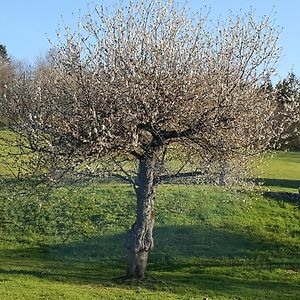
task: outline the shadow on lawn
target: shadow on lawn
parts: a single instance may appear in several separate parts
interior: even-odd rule
[[[276,187],[290,188],[294,188],[298,189],[300,186],[300,180],[279,179],[262,178],[255,178],[254,181],[257,185],[258,184],[265,186]]]
[[[300,208],[300,193],[282,192],[265,192],[264,195],[272,199],[282,203],[288,203]]]
[[[239,274],[240,270],[255,272],[271,271],[277,268],[293,269],[299,272],[300,264],[297,254],[297,249],[280,244],[264,242],[249,236],[215,228],[200,226],[164,226],[156,228],[154,233],[156,242],[155,249],[150,255],[149,266],[149,274],[156,277],[157,281],[146,281],[143,286],[152,290],[160,290],[171,291],[176,294],[185,294],[186,290],[223,292],[232,296],[237,295],[244,289],[249,289],[251,293],[258,290],[275,293],[286,290],[296,290],[296,286],[288,282],[269,281],[263,282],[255,277],[245,279]],[[119,283],[112,279],[121,275],[125,268],[125,252],[122,246],[124,238],[124,233],[120,233],[76,242],[16,250],[8,250],[2,254],[1,260],[0,274],[27,275],[51,280],[81,284],[101,285],[110,286],[130,284],[133,288],[141,283]],[[209,268],[220,268],[217,272],[209,271]],[[272,254],[272,261],[269,260]]]

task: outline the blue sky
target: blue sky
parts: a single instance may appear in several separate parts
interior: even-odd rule
[[[5,44],[10,55],[15,58],[25,60],[31,63],[39,56],[44,55],[50,47],[47,37],[54,38],[56,29],[58,24],[62,24],[62,16],[65,23],[72,26],[74,24],[79,13],[84,14],[87,8],[87,3],[99,3],[107,5],[112,5],[118,2],[117,0],[106,1],[62,0],[15,0],[5,1],[3,0],[0,6],[0,43]],[[211,12],[211,18],[216,18],[220,16],[225,19],[230,10],[237,14],[241,10],[245,12],[252,8],[257,16],[269,15],[275,13],[275,24],[282,28],[280,44],[283,48],[283,55],[278,67],[278,72],[280,77],[285,77],[289,71],[293,70],[300,77],[300,57],[299,53],[300,43],[300,0],[227,0],[190,0],[189,5],[192,10],[198,10],[206,6],[210,8]]]

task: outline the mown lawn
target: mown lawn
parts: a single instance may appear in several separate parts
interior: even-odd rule
[[[133,191],[125,185],[118,183],[79,185],[61,187],[49,195],[42,189],[30,195],[27,189],[31,182],[5,179],[1,182],[0,213],[0,299],[156,299],[272,299],[300,299],[300,214],[299,203],[268,198],[258,191],[232,191],[211,186],[191,185],[164,185],[158,188],[156,211],[155,248],[150,256],[147,281],[122,281],[117,278],[124,273],[125,264],[124,237],[134,219],[135,201]],[[273,189],[296,189],[289,182],[300,180],[300,153],[282,153],[270,162],[263,178],[276,180],[272,182],[264,181]]]
[[[270,161],[260,167],[263,172],[262,177],[257,181],[264,183],[264,185],[270,189],[279,190],[285,191],[283,190],[293,189],[295,192],[300,186],[300,152],[280,152],[278,151]]]

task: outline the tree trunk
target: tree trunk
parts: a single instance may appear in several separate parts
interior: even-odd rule
[[[220,164],[219,165],[220,170],[219,171],[219,185],[221,186],[225,186],[227,182],[226,183],[227,168],[227,164],[225,160],[221,160]]]
[[[155,162],[153,154],[143,157],[139,162],[139,171],[137,181],[138,187],[136,191],[137,203],[136,220],[127,234],[126,241],[126,247],[128,251],[127,272],[127,278],[143,279],[145,275],[149,251],[154,247],[152,234],[154,222],[154,198],[155,194],[154,185],[154,170]]]

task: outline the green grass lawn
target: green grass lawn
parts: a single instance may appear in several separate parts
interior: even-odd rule
[[[300,213],[299,204],[265,197],[258,191],[232,191],[211,186],[193,185],[164,185],[159,187],[156,202],[155,248],[150,256],[147,280],[143,282],[129,281],[122,282],[116,278],[124,273],[125,264],[124,237],[134,219],[135,201],[133,191],[125,185],[118,183],[94,184],[59,188],[54,193],[47,195],[41,190],[29,195],[26,189],[28,182],[9,180],[2,180],[0,195],[0,299],[54,299],[218,299],[300,300]],[[273,158],[266,170],[264,178],[276,180],[272,182],[265,180],[266,188],[295,190],[289,183],[300,180],[300,153],[281,153]]]
[[[281,190],[292,189],[295,191],[300,187],[300,152],[277,152],[272,159],[267,162],[267,164],[262,165],[259,169],[263,171],[262,178],[258,179],[267,187],[271,189],[277,190]]]
[[[300,152],[277,152],[271,160],[265,167],[266,178],[282,179],[299,180],[300,176]]]

